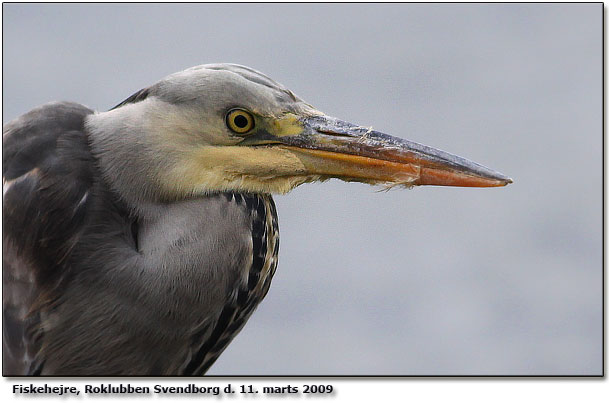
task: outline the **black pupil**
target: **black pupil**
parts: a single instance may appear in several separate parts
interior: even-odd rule
[[[241,115],[237,115],[234,119],[234,124],[239,128],[245,128],[248,124],[248,120],[245,116]]]

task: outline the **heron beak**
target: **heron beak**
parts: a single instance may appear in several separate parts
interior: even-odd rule
[[[384,183],[410,186],[423,185],[472,187],[498,187],[512,183],[512,179],[500,173],[458,156],[420,144],[392,136],[323,115],[308,117],[300,120],[301,131],[297,134],[292,133],[279,137],[280,147],[287,149],[296,155],[310,173],[324,177],[335,177],[350,181],[356,181],[370,183]]]

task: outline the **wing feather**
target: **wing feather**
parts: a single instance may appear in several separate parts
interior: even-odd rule
[[[92,159],[84,132],[84,119],[92,110],[77,104],[64,102],[48,104],[35,109],[5,125],[3,131],[3,375],[37,374],[41,371],[44,359],[40,354],[42,331],[40,327],[40,307],[50,303],[53,297],[51,292],[64,276],[64,261],[77,239],[86,217],[89,191],[93,180],[89,167]]]

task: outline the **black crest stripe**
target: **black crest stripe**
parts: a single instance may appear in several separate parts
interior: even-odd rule
[[[116,109],[125,105],[139,102],[147,98],[150,94],[150,90],[149,88],[145,88],[138,91],[111,109],[112,110]]]

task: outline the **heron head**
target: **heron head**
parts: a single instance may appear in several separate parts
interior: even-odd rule
[[[485,187],[504,186],[512,181],[508,177],[460,157],[429,147],[327,116],[299,98],[286,88],[262,74],[247,67],[229,64],[214,64],[194,67],[171,75],[108,112],[94,115],[87,123],[94,135],[94,149],[114,167],[132,163],[133,172],[145,175],[161,195],[179,197],[219,191],[236,191],[266,193],[285,193],[302,183],[332,178],[374,184],[413,186],[431,185]],[[121,158],[121,151],[115,149],[111,133],[121,133],[118,140],[137,160]]]

